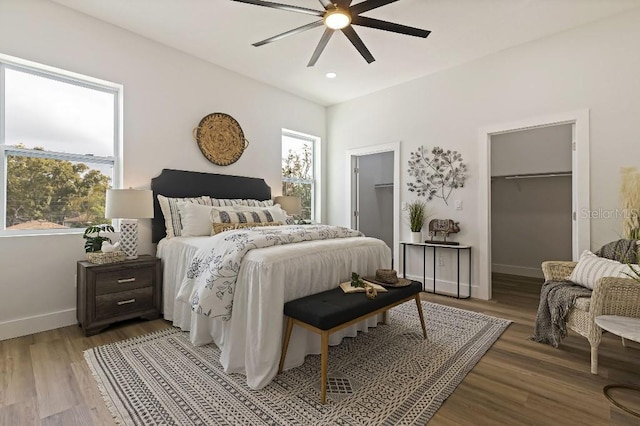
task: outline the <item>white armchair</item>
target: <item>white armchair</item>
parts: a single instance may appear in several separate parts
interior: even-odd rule
[[[604,277],[597,281],[590,298],[586,297],[578,298],[575,304],[569,311],[566,319],[568,328],[588,339],[591,347],[591,374],[598,374],[598,348],[601,341],[602,330],[595,322],[595,317],[602,315],[616,315],[628,317],[640,318],[640,283],[630,278]],[[577,262],[559,261],[547,261],[542,263],[542,269],[546,280],[563,280],[570,276]]]

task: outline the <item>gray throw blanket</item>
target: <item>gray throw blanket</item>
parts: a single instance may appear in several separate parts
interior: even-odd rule
[[[595,252],[597,256],[617,261],[623,263],[629,263],[636,264],[638,263],[637,250],[637,240],[620,239],[602,246],[599,250]]]
[[[572,283],[568,281],[547,281],[542,286],[539,305],[536,318],[534,333],[530,339],[539,343],[546,343],[551,345],[556,348],[558,347],[562,338],[566,337],[567,333],[566,322],[566,316],[569,310],[575,303],[577,297],[591,297],[592,290],[586,288]]]

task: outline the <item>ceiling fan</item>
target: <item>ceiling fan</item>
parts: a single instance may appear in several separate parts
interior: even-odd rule
[[[320,17],[321,19],[286,32],[252,44],[258,47],[304,31],[324,25],[326,28],[307,66],[310,67],[314,66],[335,31],[340,29],[368,63],[375,62],[374,58],[352,26],[356,25],[393,32],[418,37],[425,38],[429,35],[430,31],[362,16],[360,14],[385,5],[395,2],[399,0],[367,0],[351,6],[352,0],[318,0],[326,10],[322,11],[296,6],[259,0],[231,0],[233,1],[300,13]]]

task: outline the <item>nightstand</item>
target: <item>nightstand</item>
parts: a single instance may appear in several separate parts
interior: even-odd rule
[[[77,262],[77,319],[86,336],[98,333],[113,323],[128,319],[140,317],[147,319],[157,319],[160,314],[162,283],[161,262],[159,258],[147,255],[141,255],[137,259],[107,264],[95,264],[84,261]]]

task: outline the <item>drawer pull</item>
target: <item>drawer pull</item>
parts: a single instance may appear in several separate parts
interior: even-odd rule
[[[134,298],[130,299],[116,302],[118,303],[116,304],[120,306],[122,305],[134,303],[136,300],[137,299]]]
[[[136,281],[136,278],[134,277],[130,278],[124,279],[118,279],[117,282],[118,284],[134,282]]]

